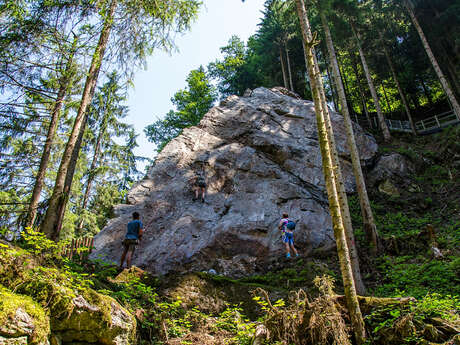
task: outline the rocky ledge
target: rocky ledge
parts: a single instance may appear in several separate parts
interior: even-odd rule
[[[294,241],[302,254],[314,249],[327,250],[335,246],[325,190],[313,103],[302,99],[281,88],[258,88],[242,97],[230,96],[208,112],[198,126],[189,128],[167,145],[159,155],[146,177],[134,186],[127,196],[128,204],[115,206],[116,217],[95,238],[95,248],[91,257],[117,263],[122,250],[121,243],[133,210],[140,212],[146,231],[144,237],[135,254],[133,264],[155,273],[162,274],[173,271],[204,270],[214,269],[219,273],[233,276],[247,275],[264,268],[271,257],[282,255],[283,249],[277,224],[281,214],[286,211],[297,223]],[[342,116],[332,111],[332,120],[347,190],[352,193],[355,188]],[[377,152],[376,140],[354,123],[355,133],[363,164],[372,161]],[[207,194],[205,203],[193,200],[191,180],[197,170],[206,173]]]

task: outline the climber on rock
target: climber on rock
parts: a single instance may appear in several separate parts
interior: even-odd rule
[[[293,229],[294,230],[296,225],[294,221],[290,219],[287,213],[283,213],[282,218],[279,223],[278,228],[282,231],[283,235],[282,239],[285,244],[286,250],[286,258],[291,258],[290,249],[295,253],[296,257],[300,255],[299,254],[294,246]]]
[[[121,258],[121,262],[119,268],[123,270],[123,265],[126,257],[126,262],[128,270],[131,266],[131,262],[135,249],[142,237],[144,231],[142,222],[139,220],[140,216],[138,212],[133,212],[132,217],[134,219],[127,224],[127,232],[124,239],[122,243],[124,247],[124,250]]]
[[[200,173],[196,173],[195,177],[193,178],[193,182],[194,196],[193,201],[198,200],[199,196],[201,192],[201,200],[203,204],[205,202],[206,184],[205,178],[203,172],[198,172]]]

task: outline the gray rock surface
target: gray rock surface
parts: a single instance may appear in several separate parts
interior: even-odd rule
[[[146,231],[143,239],[134,256],[134,264],[152,272],[162,274],[172,271],[203,270],[215,269],[219,273],[238,276],[251,273],[265,264],[267,259],[284,251],[277,226],[281,213],[286,212],[298,223],[295,232],[296,245],[303,254],[313,248],[330,248],[334,243],[324,184],[313,102],[303,100],[281,88],[270,89],[260,88],[246,93],[246,97],[230,96],[208,112],[198,126],[189,128],[166,146],[145,178],[134,186],[128,195],[128,205],[117,205],[115,211],[117,216],[95,238],[95,249],[90,257],[118,263],[122,248],[121,243],[133,211],[140,212]],[[342,118],[339,114],[332,113],[332,120],[348,192],[353,192],[355,188]],[[364,133],[359,126],[355,125],[356,140],[364,163],[370,162],[377,152],[377,145],[374,138]],[[204,170],[208,187],[206,202],[192,201],[193,193],[191,183],[195,171]],[[235,256],[238,262],[235,272],[229,269],[229,263]]]
[[[410,191],[415,191],[417,187],[411,183],[410,175],[415,171],[414,165],[405,157],[398,153],[392,153],[381,156],[369,174],[368,183],[372,186],[377,187],[380,192],[389,196],[396,197],[400,197],[400,188],[404,188]]]

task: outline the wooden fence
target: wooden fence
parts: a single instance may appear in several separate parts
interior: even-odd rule
[[[72,260],[74,258],[79,256],[80,260],[84,257],[89,255],[92,251],[93,247],[94,239],[93,237],[84,237],[86,238],[72,239],[71,243],[64,247],[61,253],[61,256]]]

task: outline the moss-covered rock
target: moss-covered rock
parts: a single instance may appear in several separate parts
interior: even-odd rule
[[[91,282],[81,275],[55,267],[44,266],[29,253],[13,247],[2,245],[0,249],[0,283],[19,294],[26,295],[14,299],[6,297],[10,293],[4,287],[0,300],[13,300],[13,302],[3,303],[4,307],[0,307],[0,326],[3,319],[14,317],[19,306],[33,319],[40,313],[39,320],[46,320],[47,326],[36,326],[30,335],[26,332],[10,330],[19,336],[26,335],[32,340],[31,344],[38,344],[50,336],[52,343],[88,343],[125,345],[134,344],[136,329],[136,319],[114,299],[99,293],[90,288]]]
[[[113,298],[98,293],[92,290],[87,290],[84,295],[79,295],[72,299],[72,311],[69,316],[51,319],[51,324],[52,332],[60,337],[63,342],[83,342],[92,343],[126,345],[133,344],[136,328],[136,322],[133,316],[116,302]]]
[[[49,319],[44,310],[40,305],[27,296],[23,296],[13,293],[4,287],[0,285],[0,344],[23,344],[25,340],[25,344],[42,344],[46,343],[50,332],[50,326]]]

